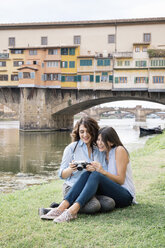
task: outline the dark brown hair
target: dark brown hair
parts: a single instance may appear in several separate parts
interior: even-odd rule
[[[83,117],[78,121],[77,122],[71,134],[72,140],[72,142],[77,141],[81,140],[80,139],[79,132],[80,125],[84,125],[84,126],[88,131],[91,136],[91,146],[94,145],[96,145],[96,141],[98,136],[99,127],[97,121],[90,117],[86,116],[87,117]]]
[[[128,153],[127,149],[125,148],[118,135],[114,128],[110,127],[104,127],[100,129],[98,135],[101,135],[102,140],[105,145],[107,149],[109,149],[109,145],[108,142],[112,143],[112,145],[113,143],[112,148],[119,146],[123,146],[124,148],[127,152]]]

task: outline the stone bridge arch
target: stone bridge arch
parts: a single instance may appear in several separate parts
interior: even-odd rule
[[[63,89],[41,88],[27,88],[0,88],[0,102],[18,113],[19,113],[20,126],[20,130],[27,131],[49,131],[63,129],[71,129],[73,126],[73,116],[78,113],[84,110],[95,106],[104,103],[122,100],[144,100],[158,103],[165,104],[165,92],[132,91],[122,91],[104,90],[93,90]]]
[[[64,122],[65,117],[68,123],[68,127],[72,127],[73,123],[73,116],[76,114],[94,106],[105,103],[110,102],[122,100],[144,100],[146,101],[158,103],[165,104],[165,99],[163,99],[162,95],[161,95],[156,92],[153,93],[155,94],[151,94],[147,92],[124,92],[102,91],[96,91],[84,90],[80,91],[75,94],[71,92],[63,96],[63,99],[62,104],[59,104],[53,107],[52,112],[52,116],[56,122],[56,123],[59,127],[65,125]],[[132,110],[127,111],[133,113],[135,114]],[[97,115],[93,116],[93,117],[97,119]]]

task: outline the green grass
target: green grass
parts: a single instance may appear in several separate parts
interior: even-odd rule
[[[53,201],[59,202],[63,199],[61,191],[63,182],[59,180],[49,184],[45,184],[38,186],[29,187],[28,189],[10,194],[1,194],[0,199],[0,248],[36,248],[69,247],[84,248],[93,247],[132,248],[161,248],[165,248],[165,133],[148,140],[144,148],[131,153],[132,168],[136,187],[138,204],[124,209],[118,209],[112,212],[104,214],[88,215],[80,215],[77,220],[69,223],[55,224],[51,221],[41,221],[37,213],[38,207],[47,206]]]

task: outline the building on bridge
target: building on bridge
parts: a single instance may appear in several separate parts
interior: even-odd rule
[[[123,20],[91,21],[67,22],[43,23],[0,24],[0,34],[1,38],[0,49],[0,86],[41,87],[91,89],[128,90],[127,89],[156,91],[159,90],[165,90],[165,36],[164,32],[165,26],[165,18],[145,18],[143,19],[127,19]]]

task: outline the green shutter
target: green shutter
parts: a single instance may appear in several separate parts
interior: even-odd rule
[[[98,74],[96,77],[96,83],[100,83],[100,76]]]
[[[77,77],[77,81],[80,82],[81,82],[81,75],[78,75]]]
[[[109,75],[109,82],[113,83],[113,75]]]
[[[134,77],[134,83],[137,83],[137,77]]]
[[[77,76],[78,75],[74,76],[74,82],[77,82]]]
[[[65,82],[65,76],[61,76],[61,82]]]
[[[149,78],[147,76],[146,78],[146,83],[150,82],[149,81]]]
[[[118,77],[115,77],[115,83],[118,83]]]
[[[90,75],[90,82],[93,82],[94,80],[94,76],[92,75]]]

